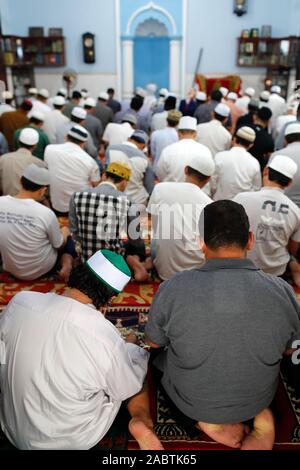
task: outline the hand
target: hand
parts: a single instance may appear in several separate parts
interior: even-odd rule
[[[136,335],[132,332],[131,332],[126,336],[125,341],[127,343],[132,344],[139,345],[139,341]]]
[[[61,232],[65,240],[67,240],[68,237],[71,236],[71,233],[68,227],[62,227],[61,230]]]

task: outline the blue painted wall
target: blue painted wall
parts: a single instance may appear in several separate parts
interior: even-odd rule
[[[63,27],[66,39],[67,66],[73,68],[79,72],[104,73],[116,73],[116,60],[115,23],[114,0],[0,0],[0,8],[2,19],[2,25],[4,34],[28,35],[28,26],[43,26],[47,36],[49,27]],[[86,32],[93,32],[96,36],[96,64],[88,65],[83,62],[81,35]]]

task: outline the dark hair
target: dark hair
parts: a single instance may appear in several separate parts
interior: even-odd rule
[[[59,91],[59,93],[58,91],[56,96],[60,96],[64,98],[65,98],[65,94]]]
[[[25,189],[27,191],[36,192],[45,187],[32,182],[23,176],[21,178],[21,184],[24,190]]]
[[[90,298],[97,310],[107,305],[107,304],[113,297],[117,295],[116,292],[99,280],[86,265],[81,265],[76,268],[72,270],[68,283],[68,287],[76,289]]]
[[[259,108],[257,105],[253,104],[250,102],[248,106],[248,111],[253,114],[256,114],[258,112]]]
[[[210,94],[212,100],[217,102],[219,103],[221,102],[223,97],[222,93],[218,90],[214,90],[213,92],[212,90],[211,96]]]
[[[287,187],[290,184],[291,180],[291,179],[271,168],[267,168],[269,169],[269,173],[268,177],[271,182],[273,182],[277,183],[281,186],[283,187]]]
[[[144,103],[144,98],[137,96],[135,96],[131,101],[130,108],[134,110],[135,111],[139,111],[142,107]]]
[[[173,127],[173,128],[177,127],[179,123],[178,121],[174,121],[170,119],[167,118],[167,122],[169,126],[169,127]]]
[[[164,106],[164,110],[167,111],[173,110],[176,109],[177,100],[176,97],[170,96],[166,99]]]
[[[269,108],[265,107],[263,107],[259,109],[257,114],[258,118],[264,122],[268,122],[272,117],[272,112]]]
[[[241,145],[245,147],[250,147],[248,146],[252,145],[254,144],[250,142],[245,139],[242,138],[236,135],[235,134],[236,142],[239,145]]]
[[[82,94],[78,91],[74,91],[72,94],[72,99],[76,99],[77,100],[82,98]]]
[[[43,121],[38,119],[34,117],[31,117],[30,119],[30,123],[37,125],[41,124],[42,122],[43,124]]]
[[[65,106],[63,105],[54,105],[54,109],[59,110],[60,110]]]
[[[300,134],[298,133],[294,134],[292,134],[285,136],[285,138],[288,144],[290,144],[296,142],[300,142]]]
[[[28,145],[23,143],[19,140],[19,148],[23,148],[28,150],[31,151],[33,150],[35,146]]]
[[[227,121],[228,117],[221,116],[221,115],[215,112],[214,113],[215,119],[223,123],[223,122]]]
[[[125,179],[113,173],[108,172],[107,170],[106,173],[106,174],[108,178],[112,180],[115,184],[117,184],[123,181]]]
[[[300,119],[300,102],[297,109],[297,117],[299,121]]]
[[[85,120],[80,118],[79,118],[72,115],[71,116],[71,122],[73,122],[77,124],[79,124],[83,121]]]
[[[70,141],[70,142],[75,144],[80,145],[84,142],[82,141],[81,141],[69,135],[67,135],[68,141]]]
[[[107,93],[110,94],[114,95],[115,94],[115,90],[112,88],[108,88]]]
[[[201,183],[207,180],[209,177],[188,166],[187,167],[187,171],[188,175],[195,178]]]
[[[9,105],[11,104],[14,99],[15,98],[11,98],[9,99],[5,99],[5,103]]]
[[[213,203],[205,207],[200,219],[200,232],[204,237],[205,244],[212,250],[216,250],[223,247],[236,246],[245,249],[248,243],[250,227],[249,219],[243,206],[232,201],[226,200]]]

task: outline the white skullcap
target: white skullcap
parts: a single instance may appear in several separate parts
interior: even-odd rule
[[[71,116],[77,118],[81,120],[85,120],[87,115],[87,113],[83,108],[79,107],[74,107],[71,113]]]
[[[256,133],[252,128],[245,126],[243,127],[242,127],[237,131],[236,136],[240,137],[240,138],[245,140],[250,143],[254,143],[256,139]]]
[[[272,85],[271,92],[272,93],[281,94],[281,90],[282,91],[280,86],[276,85],[274,85],[273,87]]]
[[[185,116],[181,118],[179,122],[178,129],[179,131],[182,130],[197,131],[197,119],[189,116]]]
[[[227,97],[227,99],[233,101],[237,101],[238,97],[237,93],[233,92],[230,92]]]
[[[5,100],[9,100],[13,99],[13,93],[9,91],[4,91],[2,94],[2,98]]]
[[[201,101],[206,101],[207,99],[207,94],[204,92],[198,92],[196,96],[196,100]]]
[[[286,156],[278,155],[276,155],[268,165],[268,167],[274,170],[290,179],[293,179],[296,174],[298,170],[298,167],[296,163],[290,158]]]
[[[164,88],[162,88],[161,90],[160,88],[159,94],[160,96],[167,97],[169,93],[168,89]]]
[[[215,172],[215,164],[212,155],[209,156],[206,152],[205,154],[201,149],[197,153],[193,152],[193,155],[190,156],[189,159],[187,166],[188,166],[205,176],[209,177],[213,175]]]
[[[39,141],[39,134],[35,129],[31,128],[26,128],[22,130],[19,137],[19,142],[21,142],[21,143],[29,146],[33,146],[37,144]]]
[[[96,101],[95,99],[90,97],[91,98],[87,98],[84,103],[84,106],[91,107],[89,108],[94,108],[96,105]]]
[[[89,259],[86,263],[87,266],[93,273],[98,279],[118,293],[121,293],[125,287],[129,282],[131,278],[131,272],[123,257],[114,252],[107,250],[99,251]]]
[[[215,109],[215,111],[214,112],[221,116],[228,118],[230,114],[230,108],[226,105],[222,103],[219,103]]]
[[[109,100],[109,96],[107,92],[101,92],[98,97],[100,100],[108,101]]]
[[[149,83],[146,88],[147,88],[147,91],[152,94],[155,94],[157,90],[157,85],[153,83]]]
[[[138,97],[139,96],[143,98],[146,98],[147,94],[147,92],[142,88],[138,87],[139,88],[136,88],[135,93]]]
[[[86,129],[79,125],[74,125],[70,130],[69,129],[68,136],[72,137],[77,140],[82,142],[86,142],[88,139],[88,134],[86,130]]]
[[[29,88],[28,93],[31,95],[37,95],[38,91],[37,88]]]
[[[45,118],[45,115],[42,113],[38,111],[34,110],[33,110],[30,115],[30,117],[42,122],[44,122]]]
[[[286,129],[285,132],[285,136],[296,134],[300,134],[300,123],[296,122],[295,123],[289,124]]]
[[[53,105],[58,106],[64,106],[66,103],[65,98],[62,96],[57,96],[55,97],[54,97],[53,101]]]
[[[64,88],[60,88],[58,92],[59,93],[65,97],[67,97],[67,90]]]
[[[34,164],[30,164],[32,165],[27,166],[24,171],[22,176],[31,182],[41,186],[49,186],[50,184],[50,175],[49,170],[40,167]]]
[[[226,97],[229,91],[226,87],[220,87],[219,91],[221,92],[224,98]]]
[[[249,96],[251,98],[253,98],[255,95],[255,89],[251,87],[249,87],[245,90],[245,94]]]
[[[267,90],[263,91],[260,95],[261,100],[268,101],[269,101],[269,99],[271,95],[272,94],[268,91]]]
[[[41,89],[38,91],[38,95],[42,96],[43,98],[48,99],[50,95],[49,96],[49,91],[45,89]]]

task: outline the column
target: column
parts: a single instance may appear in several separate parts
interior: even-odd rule
[[[170,42],[170,91],[176,95],[176,96],[180,96],[181,88],[181,73],[182,75],[181,66],[181,39],[171,39]]]
[[[134,64],[133,53],[134,41],[131,39],[125,39],[122,41],[123,55],[123,98],[128,99],[133,96],[134,82]]]

